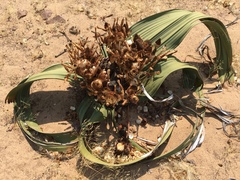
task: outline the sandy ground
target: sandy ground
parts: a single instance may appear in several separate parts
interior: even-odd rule
[[[211,0],[196,0],[190,1],[184,0],[140,1],[130,0],[112,1],[104,0],[100,1],[74,0],[51,0],[46,1],[28,0],[24,1],[1,1],[0,15],[0,72],[1,76],[0,80],[0,143],[0,179],[113,179],[117,178],[122,179],[220,179],[240,179],[240,152],[239,139],[229,138],[223,134],[221,122],[208,113],[205,119],[206,137],[201,147],[197,149],[183,161],[173,160],[139,164],[115,171],[104,171],[97,166],[93,169],[84,166],[79,154],[69,160],[59,161],[53,156],[47,156],[34,151],[19,129],[14,123],[13,110],[13,104],[4,104],[4,99],[9,91],[28,75],[39,72],[52,64],[68,61],[67,54],[54,58],[65,48],[66,40],[58,31],[65,31],[72,40],[77,40],[79,36],[92,37],[92,32],[97,25],[103,26],[102,17],[112,14],[112,18],[121,17],[127,17],[130,25],[147,16],[168,9],[178,8],[199,11],[217,18],[226,24],[232,21],[239,15],[240,5],[238,0],[215,1]],[[222,93],[208,95],[213,105],[220,106],[225,109],[239,114],[240,108],[240,93],[239,88],[233,87],[225,87]],[[203,25],[194,28],[191,32],[177,49],[179,58],[189,60],[190,55],[196,57],[200,56],[194,51],[203,38],[209,33]],[[232,40],[233,52],[233,66],[240,71],[240,33],[239,23],[228,28],[229,33]],[[56,90],[60,88],[64,89],[58,82],[48,83],[43,82],[34,86],[32,90]],[[206,87],[215,87],[217,81],[206,80],[203,92],[207,91]],[[68,31],[75,26],[81,33],[76,36]],[[235,3],[231,12],[227,6]]]

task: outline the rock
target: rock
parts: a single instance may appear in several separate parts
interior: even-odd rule
[[[12,31],[16,31],[18,27],[16,26],[12,26],[12,30],[11,28]]]
[[[28,38],[23,38],[22,40],[22,44],[26,44],[28,40]]]
[[[82,5],[78,5],[77,9],[76,7],[77,12],[84,12],[85,10],[84,6]]]
[[[42,50],[37,50],[39,51],[36,50],[33,54],[32,56],[34,57],[32,58],[33,60],[34,61],[38,59],[39,59],[43,58],[44,54]]]
[[[52,11],[51,10],[47,10],[43,9],[45,10],[41,10],[39,13],[43,20],[46,20],[51,17],[52,13]]]
[[[121,114],[117,114],[117,118],[121,118],[122,117]]]
[[[148,112],[148,107],[146,106],[143,107],[143,112],[146,113]]]
[[[91,12],[87,10],[86,12],[86,16],[87,15],[89,19],[96,19],[96,16],[91,13]]]
[[[76,109],[74,106],[70,106],[70,110],[75,111]]]
[[[77,35],[81,32],[80,31],[76,26],[72,26],[69,30],[70,33],[76,35]]]
[[[116,148],[117,151],[122,152],[124,151],[124,144],[122,142],[118,142],[120,143],[117,143]]]
[[[17,10],[17,15],[18,19],[20,19],[26,16],[28,12],[25,10],[19,10],[18,12]]]
[[[100,146],[96,146],[92,151],[93,153],[98,155],[102,155],[104,151],[104,148]]]
[[[8,32],[5,30],[1,30],[0,33],[0,38],[5,37],[9,36],[8,35]]]
[[[132,12],[128,12],[127,14],[128,18],[129,18],[133,17],[133,13]]]
[[[133,133],[129,133],[129,137],[128,135],[129,139],[133,139],[134,137]]]
[[[54,16],[53,18],[46,21],[47,24],[60,23],[66,23],[66,20],[59,15]]]
[[[205,5],[203,8],[204,11],[207,11],[208,9],[207,5],[206,7]]]
[[[136,118],[136,122],[139,126],[142,122],[142,119],[139,115],[137,119]]]

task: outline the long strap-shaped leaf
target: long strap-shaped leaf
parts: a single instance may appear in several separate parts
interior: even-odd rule
[[[26,78],[18,84],[15,88],[10,91],[6,97],[5,102],[11,103],[9,102],[15,102],[15,101],[19,103],[19,102],[22,97],[27,98],[29,97],[29,91],[30,87],[34,81],[36,81],[46,79],[55,79],[64,80],[66,77],[68,73],[62,65],[63,64],[55,64],[57,65],[52,65],[52,66],[39,73],[38,73]],[[71,80],[71,77],[68,79]]]
[[[23,133],[30,141],[39,146],[48,150],[55,151],[59,151],[59,152],[67,150],[70,148],[75,147],[78,142],[78,140],[75,135],[71,135],[71,133],[63,133],[49,134],[43,133],[41,134],[47,138],[46,139],[46,140],[43,140],[39,138],[40,134],[39,133],[37,138],[33,134],[33,131],[31,131],[29,130],[29,126],[23,121],[22,120],[18,120],[19,127],[20,127]],[[54,142],[49,141],[45,141],[50,138],[54,138]],[[36,132],[34,132],[36,134],[38,133]],[[64,141],[66,142],[61,142]]]
[[[144,155],[131,161],[118,164],[109,163],[95,156],[88,147],[87,142],[86,142],[84,137],[82,136],[79,137],[79,148],[80,152],[84,157],[92,162],[110,167],[118,167],[133,164],[142,161],[146,161],[146,162],[159,159],[162,158],[170,157],[170,156],[178,153],[186,149],[187,147],[192,148],[196,148],[196,146],[193,147],[192,145],[200,142],[195,141],[198,140],[197,138],[201,132],[201,128],[203,125],[203,118],[194,111],[187,107],[182,103],[179,104],[183,107],[183,108],[188,110],[190,114],[193,114],[196,118],[197,116],[196,122],[192,124],[193,123],[189,122],[192,126],[192,130],[183,142],[181,142],[174,148],[164,153],[157,154],[155,152],[163,143],[167,141],[173,131],[173,130],[175,123],[170,121],[166,122],[163,134],[161,138],[153,150],[145,153]],[[183,152],[182,153],[184,153],[181,155],[185,156],[187,154]],[[155,154],[153,157],[153,153]],[[189,149],[188,152],[186,153],[189,153]]]
[[[188,154],[186,153],[190,153],[189,149],[192,148],[194,143],[198,143],[198,145],[203,142],[197,142],[198,140],[197,138],[201,132],[201,128],[203,125],[203,114],[201,115],[196,112],[190,108],[184,105],[182,101],[180,100],[179,102],[181,107],[184,109],[185,109],[191,114],[196,117],[196,119],[195,123],[191,123],[194,121],[192,120],[191,120],[192,122],[189,121],[189,122],[192,126],[192,130],[189,134],[184,141],[180,142],[176,147],[164,153],[157,154],[153,157],[145,161],[150,161],[169,157],[175,154],[179,154],[180,151],[181,153],[181,157],[183,158]],[[187,152],[185,152],[183,151],[187,148],[188,148]],[[196,147],[196,146],[194,147],[195,149]]]
[[[157,91],[164,81],[169,75],[175,71],[184,69],[183,70],[184,80],[188,82],[186,83],[185,84],[186,88],[188,88],[194,91],[198,91],[202,89],[203,85],[203,82],[200,76],[196,67],[192,66],[187,63],[180,62],[176,57],[172,56],[170,57],[169,57],[165,60],[160,61],[154,68],[156,71],[160,70],[160,74],[157,74],[153,77],[149,79],[145,80],[145,83],[144,81],[146,91],[152,96],[154,96]]]
[[[6,98],[6,102],[14,102],[14,113],[17,118],[17,122],[25,136],[31,141],[37,145],[45,148],[49,150],[63,151],[71,147],[75,146],[78,141],[77,135],[73,132],[49,133],[43,133],[39,126],[34,120],[32,116],[32,112],[30,104],[29,105],[30,88],[33,82],[45,79],[57,79],[64,80],[68,73],[65,69],[61,64],[56,64],[46,69],[40,73],[36,74],[24,79],[20,84],[10,91]],[[73,78],[69,77],[69,82]],[[37,136],[33,134],[39,134]],[[50,138],[53,141],[49,141]],[[40,138],[42,137],[46,140]]]
[[[162,43],[158,50],[156,53],[157,56],[165,45],[166,50],[175,49],[182,41],[187,34],[195,25],[199,24],[199,20],[206,25],[212,34],[215,44],[217,56],[216,59],[216,63],[218,67],[218,74],[222,83],[231,78],[233,78],[233,71],[231,66],[232,60],[232,51],[231,42],[226,28],[222,22],[212,17],[203,14],[198,12],[194,12],[185,10],[174,9],[174,10],[165,11],[148,17],[138,22],[131,27],[131,35],[129,38],[133,37],[135,33],[139,35],[145,40],[150,40],[151,42],[155,42],[160,38]]]
[[[139,162],[148,157],[152,156],[153,152],[167,140],[170,136],[174,126],[174,123],[172,123],[167,121],[164,132],[161,139],[156,146],[155,149],[149,152],[146,152],[143,156],[130,161],[119,164],[109,163],[103,160],[102,160],[93,154],[90,149],[87,139],[88,139],[86,131],[88,130],[87,124],[88,125],[92,125],[96,123],[99,123],[104,120],[108,117],[107,110],[101,105],[90,97],[86,97],[81,103],[79,108],[78,111],[79,119],[81,123],[81,134],[79,137],[79,150],[80,152],[83,156],[84,157],[92,162],[103,165],[111,167],[117,167],[121,166],[128,165]],[[90,116],[88,115],[91,114]]]
[[[80,152],[84,157],[92,162],[110,167],[118,167],[133,164],[141,161],[147,158],[150,158],[158,147],[162,145],[170,136],[172,132],[174,125],[175,124],[167,121],[166,124],[165,132],[163,134],[161,140],[160,140],[152,151],[146,153],[140,157],[130,161],[121,163],[119,164],[109,163],[105,161],[102,160],[94,155],[87,147],[88,146],[86,142],[84,137],[82,136],[79,137],[79,150]]]

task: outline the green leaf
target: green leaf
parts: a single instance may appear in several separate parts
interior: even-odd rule
[[[164,81],[169,75],[175,71],[183,69],[183,75],[185,82],[185,87],[190,89],[194,91],[198,91],[202,89],[203,85],[203,82],[200,76],[196,67],[192,66],[187,63],[180,62],[176,57],[172,56],[170,57],[169,57],[165,60],[160,61],[154,68],[155,71],[160,71],[160,73],[155,75],[154,76],[153,78],[145,79],[145,82],[142,82],[145,84],[145,88],[150,95],[154,96],[157,91]]]
[[[98,123],[104,120],[108,117],[108,112],[110,112],[114,113],[114,109],[107,109],[105,106],[94,100],[94,98],[88,96],[84,98],[80,104],[78,110],[78,115],[80,122],[81,127],[85,122],[93,124],[96,123]]]
[[[86,96],[81,102],[78,108],[78,115],[80,123],[81,126],[82,124],[84,121],[84,120],[90,118],[85,116],[88,114],[86,113],[92,105],[94,102],[93,103],[94,99],[92,97]]]
[[[30,87],[34,81],[37,81],[45,79],[55,79],[64,80],[66,77],[68,73],[62,65],[63,64],[57,64],[48,68],[41,72],[26,78],[17,85],[19,86],[17,86],[9,92],[4,101],[9,103],[12,102],[17,101],[17,103],[20,103],[20,100],[23,99],[28,99],[29,97],[29,93]],[[69,81],[71,81],[72,80],[70,76]]]
[[[122,163],[120,164],[109,163],[105,161],[102,160],[94,155],[87,147],[85,143],[86,143],[84,139],[84,137],[80,137],[79,140],[79,150],[80,152],[83,156],[84,157],[92,162],[103,165],[110,167],[119,167],[121,166],[133,164],[143,160],[144,159],[151,155],[150,153],[148,156],[143,156],[139,158],[137,158],[131,161]]]
[[[172,10],[165,11],[145,18],[142,20],[134,24],[131,28],[131,34],[129,38],[130,39],[136,34],[140,35],[143,40],[149,40],[153,43],[160,39],[162,44],[157,50],[156,55],[157,55],[161,52],[163,47],[165,47],[166,51],[175,49],[182,41],[191,29],[193,27],[199,23],[199,19],[203,24],[205,24],[212,34],[215,44],[217,57],[216,58],[216,64],[218,68],[218,74],[221,82],[224,83],[225,81],[233,78],[232,59],[232,48],[230,38],[228,34],[227,30],[223,23],[217,19],[203,14],[198,12],[194,12],[185,10],[174,9]]]
[[[163,153],[157,154],[155,154],[155,156],[148,160],[146,162],[151,161],[163,158],[167,158],[175,154],[179,154],[180,152],[180,158],[184,158],[187,155],[188,151],[196,141],[199,138],[197,138],[201,132],[201,128],[203,125],[203,118],[204,114],[201,115],[192,109],[184,105],[182,101],[180,99],[179,104],[182,108],[186,110],[186,116],[193,115],[192,117],[196,117],[196,120],[191,119],[187,118],[186,119],[192,127],[192,130],[187,137],[174,148],[162,154]],[[187,153],[183,151],[187,149]]]
[[[167,141],[171,134],[175,123],[173,123],[169,121],[167,121],[165,125],[164,131],[161,138],[153,150],[149,152],[142,148],[138,145],[132,140],[130,140],[131,143],[139,149],[144,152],[146,153],[140,157],[130,161],[122,163],[116,164],[107,162],[102,160],[94,155],[87,147],[88,147],[87,142],[86,142],[84,137],[82,135],[79,139],[79,150],[80,152],[83,156],[84,157],[92,162],[107,166],[112,167],[119,167],[121,166],[133,164],[141,161],[147,158],[154,158],[152,157],[151,157],[156,150],[157,149],[165,142]]]
[[[90,118],[89,119],[92,124],[102,122],[100,121],[106,120],[106,119],[108,116],[108,111],[112,111],[113,114],[114,110],[114,109],[109,110],[107,109],[106,108],[104,105],[98,104],[98,106],[94,106],[93,108],[93,112]],[[109,118],[111,118],[110,116]]]
[[[14,102],[14,112],[17,119],[18,124],[26,137],[31,141],[36,144],[49,150],[63,151],[76,145],[78,141],[77,135],[73,132],[49,133],[44,133],[39,126],[35,121],[33,116],[30,104],[30,88],[33,82],[45,79],[57,79],[64,80],[68,73],[62,65],[63,64],[56,64],[46,69],[40,73],[36,74],[24,79],[21,83],[10,91],[7,96],[5,102]],[[68,80],[71,81],[74,79],[70,76]]]
[[[44,133],[38,134],[39,133],[29,129],[29,127],[25,122],[20,119],[17,122],[23,133],[30,141],[39,146],[49,150],[56,151],[64,151],[74,147],[78,142],[76,135],[71,135],[68,133],[47,134]],[[47,141],[50,139],[54,139],[56,141]],[[39,138],[42,137],[42,139]],[[35,133],[35,137],[34,135]],[[57,141],[58,140],[60,141]]]

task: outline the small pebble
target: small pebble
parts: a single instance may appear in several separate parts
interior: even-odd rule
[[[131,12],[128,12],[127,15],[130,19],[133,15]]]
[[[46,21],[46,24],[61,23],[66,23],[66,20],[60,16],[58,15],[54,16],[53,18]]]
[[[75,111],[76,109],[74,106],[70,106],[70,110]]]
[[[47,45],[49,45],[49,43],[45,40],[44,39],[44,44]]]
[[[137,119],[136,118],[136,122],[139,126],[142,122],[142,119],[139,115]]]
[[[129,40],[127,40],[127,44],[131,45],[133,42],[131,39]]]
[[[104,148],[100,146],[96,146],[92,151],[94,153],[98,155],[99,155],[103,154],[104,150]]]
[[[148,112],[148,107],[146,106],[143,107],[143,112],[146,113]]]
[[[122,142],[118,142],[120,143],[117,143],[116,148],[118,151],[123,152],[124,150],[124,144]]]
[[[85,7],[79,6],[77,10],[80,12],[84,12],[85,9],[83,8]]]
[[[43,20],[46,20],[51,17],[52,13],[52,11],[51,10],[47,10],[43,9],[45,10],[41,10],[39,13]]]
[[[41,59],[44,55],[43,51],[41,50],[37,50],[39,51],[35,51],[33,55],[33,61],[38,60],[36,59]]]
[[[86,11],[86,15],[87,15],[89,19],[95,19],[96,18],[90,11]]]
[[[70,33],[76,35],[78,35],[80,32],[79,28],[78,30],[76,26],[72,26],[69,30]]]
[[[22,41],[23,44],[26,44],[28,40],[28,38],[23,38]]]
[[[28,12],[25,10],[19,10],[18,12],[17,10],[17,15],[18,19],[20,19],[26,16]]]
[[[106,153],[104,156],[104,160],[109,163],[112,163],[112,165],[115,161],[115,157],[110,153]]]
[[[17,26],[13,26],[12,29],[12,31],[16,31],[17,30]]]
[[[205,5],[203,8],[204,11],[207,11],[208,9],[207,5],[206,7]]]
[[[173,94],[173,91],[169,90],[167,91],[169,95]]]
[[[121,118],[121,114],[117,114],[117,117],[120,118]]]
[[[129,133],[129,139],[133,139],[134,136],[133,133]]]

